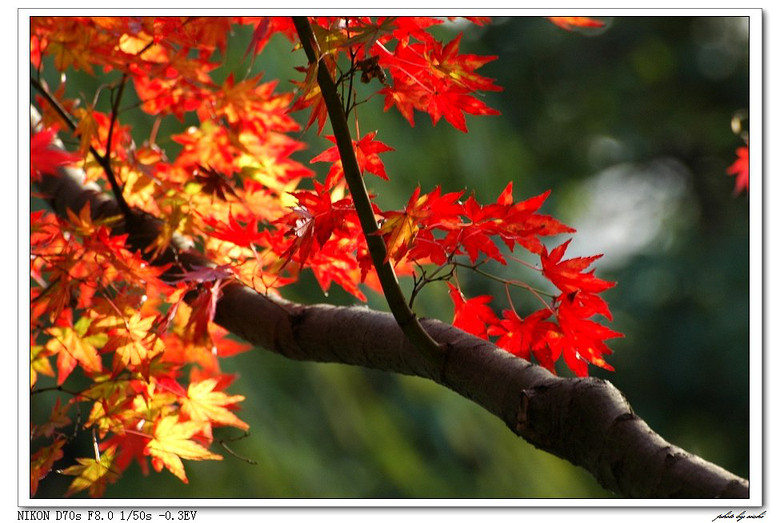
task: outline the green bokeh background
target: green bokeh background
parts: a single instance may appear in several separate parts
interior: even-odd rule
[[[608,19],[605,29],[567,32],[540,18],[499,18],[486,28],[454,23],[436,29],[447,40],[464,30],[461,52],[500,56],[480,71],[505,89],[483,97],[502,116],[468,117],[469,134],[461,133],[442,121],[434,128],[427,116],[418,114],[414,129],[395,111],[383,112],[379,97],[360,107],[361,132],[379,129],[379,138],[397,151],[382,155],[392,182],[366,179],[382,208],[401,208],[415,187],[473,191],[482,203],[494,199],[511,180],[517,201],[553,189],[544,210],[580,230],[570,249],[572,255],[605,254],[596,264],[599,276],[619,283],[605,294],[614,314],[613,327],[626,335],[613,343],[615,373],[593,371],[622,389],[637,413],[667,440],[743,476],[748,476],[748,197],[732,195],[734,179],[724,174],[741,142],[729,126],[733,116],[748,107],[747,18],[632,17]],[[226,454],[222,462],[184,462],[191,484],[184,485],[167,472],[144,477],[135,463],[106,493],[106,498],[611,498],[585,471],[520,441],[497,419],[463,397],[425,380],[335,364],[301,363],[258,349],[224,361],[224,371],[240,375],[230,392],[247,396],[239,416],[251,425],[250,435],[230,444],[231,450],[256,464]],[[276,38],[254,64],[253,71],[265,71],[264,79],[281,78],[280,89],[287,89],[304,57],[284,38]],[[284,295],[301,302],[353,303],[350,297],[337,289],[325,297],[311,276],[306,276]],[[416,304],[418,314],[450,321],[452,309],[444,286],[430,286]],[[228,65],[213,74],[218,80],[234,69],[243,74],[250,63],[242,59],[252,31],[241,28],[229,39]],[[508,304],[503,286],[462,273],[461,280],[468,295],[491,294],[498,307]],[[71,478],[51,474],[40,485],[38,497],[61,498]],[[331,144],[311,131],[298,137],[311,144],[297,159],[303,163]],[[67,87],[74,92],[91,93],[104,79],[72,74]],[[151,122],[141,114],[137,122],[124,118],[121,123],[134,125],[141,141]],[[91,441],[85,433],[68,451],[89,456]],[[50,406],[37,400],[32,409],[33,420],[43,417]],[[511,296],[518,309],[534,305],[526,294]],[[160,137],[182,125],[170,118],[162,125]],[[239,430],[217,430],[216,437],[241,437]],[[528,275],[516,265],[503,274],[514,278]],[[380,296],[370,295],[370,307],[387,309]],[[327,166],[314,164],[322,176]]]

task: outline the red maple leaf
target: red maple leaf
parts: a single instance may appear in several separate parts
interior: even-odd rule
[[[444,46],[440,42],[432,41],[429,60],[438,74],[450,80],[453,84],[458,85],[472,92],[477,91],[501,91],[502,87],[496,86],[493,79],[484,77],[475,73],[475,71],[488,63],[497,59],[496,55],[482,56],[471,54],[459,54],[459,47],[462,37],[462,33]]]
[[[236,21],[243,24],[250,24],[255,26],[250,43],[245,54],[245,56],[251,52],[255,55],[260,54],[269,41],[272,36],[278,33],[283,34],[291,41],[298,37],[291,17],[275,16],[273,17],[239,17]]]
[[[336,230],[342,230],[348,233],[350,216],[355,214],[354,207],[350,198],[343,198],[334,202],[332,196],[327,187],[315,181],[315,191],[303,190],[292,193],[299,203],[290,213],[280,219],[276,223],[290,226],[288,234],[294,237],[294,241],[286,250],[282,256],[290,260],[294,257],[302,264],[308,259],[314,247],[322,248]]]
[[[524,320],[512,309],[503,311],[502,318],[498,324],[490,327],[489,335],[499,336],[496,345],[519,357],[530,361],[532,352],[542,365],[554,372],[554,362],[557,357],[551,358],[547,346],[547,333],[553,331],[557,331],[557,326],[553,323],[546,320],[553,314],[550,309],[545,308],[528,315]]]
[[[228,241],[242,247],[250,247],[254,244],[260,244],[265,235],[258,229],[258,220],[256,216],[251,216],[245,225],[239,222],[231,212],[228,217],[228,224],[212,216],[204,216],[202,221],[213,229],[205,231],[208,235],[217,238],[221,240]]]
[[[453,255],[461,254],[461,251],[457,250],[450,252],[447,247],[439,239],[435,237],[431,229],[424,229],[417,232],[412,247],[408,252],[408,256],[409,260],[420,262],[424,262],[428,260],[438,266],[445,265],[448,261],[448,256]]]
[[[731,164],[727,170],[728,175],[736,175],[736,181],[734,191],[735,196],[739,194],[744,190],[747,191],[749,183],[749,149],[747,145],[737,149],[737,159]]]
[[[539,238],[545,236],[577,232],[573,229],[550,216],[536,213],[550,194],[549,190],[544,193],[513,205],[512,190],[512,182],[509,183],[499,197],[496,205],[506,206],[506,210],[500,217],[501,223],[497,233],[512,251],[516,242],[531,252],[538,254],[542,252],[542,244]]]
[[[616,284],[595,277],[593,270],[583,273],[582,271],[591,265],[593,261],[599,259],[602,255],[572,258],[561,262],[561,260],[571,240],[568,240],[548,253],[547,248],[543,247],[541,257],[543,274],[557,287],[565,293],[573,293],[579,291],[590,293],[597,293],[612,287]]]
[[[440,82],[436,82],[433,87],[433,91],[428,95],[425,109],[429,114],[434,125],[443,117],[454,127],[464,133],[468,132],[464,113],[475,115],[498,115],[500,112],[487,106],[484,102],[472,96],[471,92],[457,85]]]
[[[487,304],[492,301],[492,297],[484,295],[468,299],[465,299],[460,289],[448,282],[450,296],[454,304],[454,313],[453,326],[484,339],[488,339],[488,331],[490,326],[500,322],[493,311]]]
[[[191,339],[197,343],[201,343],[211,340],[208,328],[209,324],[213,321],[219,297],[221,296],[221,289],[222,279],[215,282],[206,282],[198,286],[198,294],[191,304],[191,313],[189,322],[187,329],[191,333]]]
[[[54,145],[57,129],[50,127],[34,134],[31,138],[30,146],[31,176],[33,181],[39,180],[42,174],[56,174],[58,168],[80,161],[83,157],[78,154],[65,151],[55,146]]]
[[[385,152],[393,151],[394,149],[375,139],[377,132],[374,131],[365,135],[358,141],[352,140],[354,151],[361,174],[365,172],[369,172],[385,180],[388,178],[384,165],[378,155]],[[333,146],[313,158],[310,163],[323,162],[333,162],[328,173],[325,186],[331,188],[343,178],[344,174],[342,163],[337,146]],[[331,142],[336,143],[335,136],[330,135],[325,137]]]
[[[442,242],[448,252],[459,253],[462,247],[467,252],[472,263],[476,261],[481,253],[503,264],[507,264],[492,237],[499,235],[502,225],[502,219],[506,212],[506,206],[499,203],[483,205],[479,204],[472,194],[465,203],[459,206],[461,222],[460,224],[447,226],[448,233]]]
[[[587,364],[589,363],[611,371],[615,369],[605,361],[603,356],[613,353],[603,341],[613,338],[622,337],[622,334],[582,316],[582,309],[578,308],[572,301],[565,297],[560,300],[556,315],[563,337],[560,341],[564,358],[569,368],[578,376],[588,376]]]
[[[385,96],[385,111],[394,105],[413,127],[414,123],[413,110],[427,112],[435,125],[442,117],[462,132],[467,132],[464,113],[479,115],[500,114],[473,95],[478,90],[502,90],[493,81],[476,74],[475,70],[496,57],[458,54],[460,36],[443,46],[439,41],[431,40],[415,43],[400,42],[392,53],[383,47],[384,54],[380,54],[379,65],[387,69],[395,81],[378,92]]]

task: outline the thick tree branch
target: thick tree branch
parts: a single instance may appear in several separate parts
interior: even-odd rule
[[[440,364],[422,355],[400,330],[392,315],[362,308],[296,304],[279,298],[262,295],[238,283],[226,284],[217,307],[215,321],[233,333],[258,346],[296,360],[345,363],[431,379],[470,399],[502,419],[511,430],[537,447],[585,468],[605,487],[622,496],[640,498],[749,498],[749,482],[665,441],[634,413],[623,395],[608,382],[594,378],[580,379],[560,378],[535,365],[506,353],[492,344],[436,320],[423,320],[424,326],[434,339],[447,346],[444,360]],[[50,197],[53,208],[62,215],[68,207],[76,212],[89,200],[94,217],[120,214],[117,204],[94,184],[83,185],[83,173],[75,169],[62,169],[57,176],[44,176],[38,188]],[[152,218],[134,221],[123,229],[138,249],[150,244],[158,232],[159,224]],[[209,262],[189,249],[187,242],[177,238],[160,259],[203,265]]]

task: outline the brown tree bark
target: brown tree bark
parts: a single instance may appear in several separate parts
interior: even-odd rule
[[[257,346],[295,360],[345,363],[431,379],[474,401],[503,420],[512,431],[539,448],[585,468],[606,488],[622,496],[638,498],[749,498],[749,482],[664,440],[633,412],[624,395],[607,381],[591,378],[581,379],[556,377],[540,367],[506,353],[490,343],[436,320],[422,320],[422,325],[434,340],[446,348],[440,362],[425,356],[411,344],[391,315],[363,308],[299,304],[260,294],[237,282],[225,286],[217,307],[215,322]],[[64,168],[58,175],[44,176],[38,188],[49,197],[52,208],[63,216],[67,208],[77,211],[89,200],[94,217],[122,214],[117,203],[94,184],[84,185],[82,171]],[[128,233],[131,245],[142,250],[159,232],[155,218],[137,214],[117,226],[117,233]],[[178,237],[156,262],[178,260],[180,268],[210,263]]]

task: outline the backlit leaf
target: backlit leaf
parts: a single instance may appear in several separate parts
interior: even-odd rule
[[[188,483],[182,460],[222,460],[222,456],[212,453],[193,439],[204,430],[204,423],[193,421],[180,421],[177,415],[172,415],[160,419],[155,426],[153,437],[146,446],[145,452],[151,456],[153,467],[158,471],[166,468],[183,482]]]
[[[92,497],[101,497],[108,483],[116,480],[117,476],[112,467],[116,448],[112,447],[104,450],[98,459],[94,458],[76,458],[78,465],[73,465],[61,471],[63,475],[77,476],[71,483],[65,495],[69,496],[87,489]]]
[[[209,428],[206,433],[207,438],[211,436],[210,431],[211,424],[232,426],[246,430],[250,427],[227,408],[234,407],[239,402],[245,400],[244,396],[238,395],[230,395],[215,389],[218,380],[211,379],[189,384],[186,397],[182,399],[182,412],[192,420],[198,422],[205,422]]]

